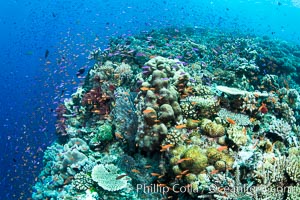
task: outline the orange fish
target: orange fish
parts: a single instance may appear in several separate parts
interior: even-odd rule
[[[179,164],[185,161],[189,161],[193,159],[190,158],[183,158],[179,160],[178,159],[177,164]]]
[[[186,175],[189,170],[184,170],[184,171],[179,174],[183,175]]]
[[[182,93],[181,98],[184,98],[188,96],[189,95],[183,94]]]
[[[185,143],[189,144],[192,143],[192,140],[185,140]]]
[[[145,114],[149,114],[147,113],[155,112],[151,109],[147,109],[142,112]]]
[[[261,96],[257,93],[254,93],[254,96],[257,98]]]
[[[218,170],[212,170],[210,173],[211,175],[216,174],[220,171]]]
[[[228,122],[233,125],[237,123],[232,119],[230,118],[226,118],[227,122]]]
[[[160,179],[165,176],[164,175],[164,174],[157,177]]]
[[[247,131],[245,127],[243,127],[242,131],[244,135],[247,135]]]
[[[257,146],[260,140],[257,139],[257,140],[254,144],[252,148],[253,149],[255,149]]]
[[[221,146],[216,149],[219,151],[227,150],[229,148],[226,146]]]
[[[250,118],[250,122],[253,123],[256,119],[257,118]]]
[[[136,169],[132,169],[131,171],[135,173],[136,173],[140,174],[141,172],[140,171]]]
[[[186,128],[186,124],[183,124],[175,126],[176,129],[179,129]]]
[[[162,147],[160,151],[161,151],[161,152],[169,150],[169,148],[173,147],[175,145],[173,144],[169,144],[162,146]]]
[[[123,139],[123,136],[119,133],[116,132],[115,135],[115,137],[119,139]]]
[[[96,114],[100,114],[102,112],[99,110],[92,110],[91,112],[95,113]]]
[[[148,91],[150,89],[147,87],[141,87],[140,90],[144,91]]]
[[[181,179],[182,177],[182,175],[177,175],[176,177],[177,179]]]
[[[156,177],[162,176],[160,174],[156,173],[151,173],[152,176],[158,176]]]
[[[144,168],[148,169],[152,167],[151,165],[148,165],[144,166]]]

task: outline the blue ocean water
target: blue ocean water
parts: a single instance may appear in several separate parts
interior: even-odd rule
[[[299,23],[300,17],[300,1],[254,0],[242,0],[238,1],[222,0],[201,1],[197,0],[164,0],[154,0],[150,1],[136,0],[123,1],[119,0],[89,0],[79,1],[75,0],[55,1],[41,0],[26,1],[10,0],[0,2],[0,43],[1,51],[0,58],[1,64],[0,83],[1,87],[0,110],[0,163],[1,169],[0,189],[1,193],[0,199],[26,199],[31,197],[32,186],[41,170],[43,153],[46,148],[56,139],[54,111],[59,102],[73,93],[82,80],[75,75],[80,68],[87,68],[93,65],[87,59],[89,52],[99,47],[105,49],[110,37],[117,36],[122,37],[158,28],[190,26],[221,30],[227,30],[282,39],[300,45]]]

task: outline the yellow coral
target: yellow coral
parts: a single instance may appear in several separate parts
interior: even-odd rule
[[[224,156],[222,152],[219,151],[215,148],[208,148],[206,152],[206,154],[208,158],[208,162],[211,164],[213,164],[219,160],[222,160],[220,159]]]
[[[245,145],[247,143],[247,139],[248,139],[243,127],[236,125],[231,125],[227,130],[228,138],[232,141],[239,147]]]
[[[176,146],[174,149],[173,148],[171,152],[174,157],[177,156],[181,155],[182,154],[183,154],[186,149],[186,146],[182,145],[180,145]]]
[[[224,161],[226,164],[226,168],[228,169],[232,168],[234,162],[234,158],[231,156],[227,154],[223,154],[223,157],[222,155],[221,161]]]
[[[216,170],[223,171],[225,171],[227,167],[227,165],[225,161],[221,160],[220,160],[216,162],[214,166]]]
[[[185,180],[189,183],[191,183],[197,180],[197,176],[195,174],[191,173],[190,173],[185,176]]]
[[[199,120],[189,119],[191,118],[187,119],[186,127],[189,129],[196,129],[197,128],[199,124]]]
[[[229,155],[219,151],[215,148],[209,148],[208,150],[207,148],[206,154],[208,158],[208,162],[213,165],[215,166],[215,168],[221,171],[223,171],[229,168],[231,168],[234,162],[234,158]]]
[[[180,167],[183,169],[187,169],[192,173],[196,173],[196,174],[204,170],[207,165],[208,160],[205,154],[203,154],[199,146],[192,146],[185,152],[181,158],[182,159],[188,159],[180,163]]]
[[[201,125],[202,129],[206,135],[208,135],[210,137],[220,137],[224,135],[225,133],[225,129],[221,124],[217,124],[217,123],[206,120],[203,120]]]

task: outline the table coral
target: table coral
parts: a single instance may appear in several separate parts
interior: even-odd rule
[[[120,190],[126,187],[128,183],[126,178],[118,178],[121,174],[118,172],[120,171],[119,168],[112,164],[108,164],[104,165],[102,164],[98,164],[100,165],[97,165],[93,168],[91,176],[93,180],[93,181],[97,182],[99,186],[108,191],[115,191]]]

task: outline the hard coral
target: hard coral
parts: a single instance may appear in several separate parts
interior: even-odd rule
[[[180,163],[180,168],[183,169],[187,169],[192,173],[199,173],[203,170],[204,170],[207,165],[208,161],[208,159],[204,153],[203,154],[199,146],[193,146],[185,151],[181,157],[181,160],[185,159],[184,161]]]
[[[120,169],[114,165],[113,164],[109,164],[103,165],[104,164],[99,164],[94,167],[91,174],[93,181],[97,182],[99,186],[108,191],[117,191],[127,187],[128,186],[126,178],[117,178],[121,175],[119,173]]]
[[[72,183],[77,190],[82,191],[87,190],[89,188],[93,185],[93,181],[92,178],[83,172],[79,172],[81,173],[77,173],[74,177],[74,181],[73,179]]]
[[[225,128],[220,124],[215,123],[208,119],[203,119],[201,125],[201,127],[205,134],[209,136],[210,137],[219,137],[224,135],[225,133]]]

